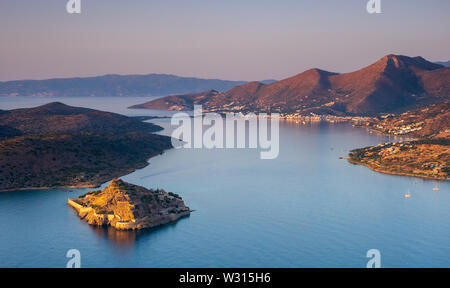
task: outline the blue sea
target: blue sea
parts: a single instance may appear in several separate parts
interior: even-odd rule
[[[172,225],[140,232],[128,232],[92,227],[78,218],[75,212],[67,204],[67,198],[86,193],[88,189],[57,189],[0,193],[0,267],[65,267],[68,260],[65,253],[72,248],[80,250],[82,267],[365,267],[369,260],[366,256],[368,249],[380,250],[382,267],[450,267],[450,183],[376,173],[365,167],[353,165],[343,159],[351,149],[397,140],[345,124],[320,123],[304,125],[286,122],[280,122],[280,154],[276,160],[261,160],[258,149],[172,149],[150,160],[150,165],[121,179],[150,188],[160,188],[180,194],[191,209],[196,210],[189,216]],[[167,111],[144,110],[130,110],[125,107],[147,101],[148,98],[18,98],[0,98],[0,109],[31,107],[57,100],[66,104],[92,108],[134,116],[143,115],[170,115]],[[167,119],[157,119],[152,121],[164,127],[163,134],[170,134],[171,128]],[[409,189],[412,198],[404,198]]]

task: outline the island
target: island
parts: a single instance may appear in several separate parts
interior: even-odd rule
[[[76,210],[79,217],[94,226],[110,226],[118,230],[139,230],[147,228],[152,228],[174,222],[182,218],[190,215],[191,211],[184,203],[182,199],[179,195],[159,189],[154,190],[127,183],[119,179],[114,179],[105,189],[90,192],[77,198],[72,199],[68,199],[68,204]]]
[[[65,187],[97,187],[106,182],[130,173],[148,165],[148,159],[161,154],[167,149],[172,148],[170,137],[151,133],[163,129],[155,124],[140,121],[141,119],[85,108],[69,106],[58,102],[53,102],[40,107],[0,111],[0,191],[10,191],[28,189],[43,189]]]

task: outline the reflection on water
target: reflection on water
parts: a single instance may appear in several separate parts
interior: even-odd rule
[[[134,245],[139,232],[131,231],[123,231],[117,230],[111,227],[103,227],[91,226],[95,236],[105,238],[109,240],[113,244],[118,247],[123,248],[131,249]]]
[[[178,223],[190,217],[191,216],[187,216],[180,219],[176,222],[172,223],[166,225],[153,228],[146,229],[133,231],[128,231],[118,230],[109,226],[96,226],[90,225],[95,236],[103,239],[107,239],[110,244],[114,247],[125,251],[133,248],[138,238],[152,237],[151,235],[165,229],[175,229]]]

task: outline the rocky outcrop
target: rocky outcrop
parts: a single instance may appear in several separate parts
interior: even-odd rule
[[[67,203],[78,212],[79,217],[83,219],[91,225],[100,226],[111,226],[118,230],[137,230],[147,228],[151,228],[174,222],[183,217],[190,215],[191,210],[185,206],[184,201],[176,194],[165,191],[161,189],[153,190],[127,183],[119,179],[115,179],[103,190],[94,191],[73,199],[69,199]]]

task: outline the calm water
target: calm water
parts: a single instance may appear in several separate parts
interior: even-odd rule
[[[191,216],[173,225],[140,233],[124,232],[92,227],[81,221],[66,203],[67,198],[86,193],[86,189],[72,190],[60,189],[41,191],[22,191],[0,194],[0,267],[65,267],[67,249],[80,249],[83,267],[366,267],[366,251],[373,248],[381,250],[383,267],[450,267],[450,183],[438,183],[441,191],[433,191],[436,182],[404,177],[379,174],[361,166],[353,166],[338,156],[346,156],[349,149],[385,142],[387,138],[342,124],[303,126],[285,123],[280,126],[280,157],[275,160],[259,160],[259,150],[171,150],[151,160],[150,166],[122,178],[127,181],[148,187],[158,187],[181,194],[189,207],[196,210]],[[144,98],[120,99],[98,99],[79,98],[59,100],[68,104],[114,111],[129,115],[146,115],[157,111],[128,110],[123,107],[143,102]],[[34,99],[32,103],[20,98],[0,99],[0,109],[34,106],[48,102],[45,98]],[[403,197],[409,188],[412,193],[410,200]],[[161,116],[168,112],[156,112]],[[168,128],[168,122],[160,122]]]

